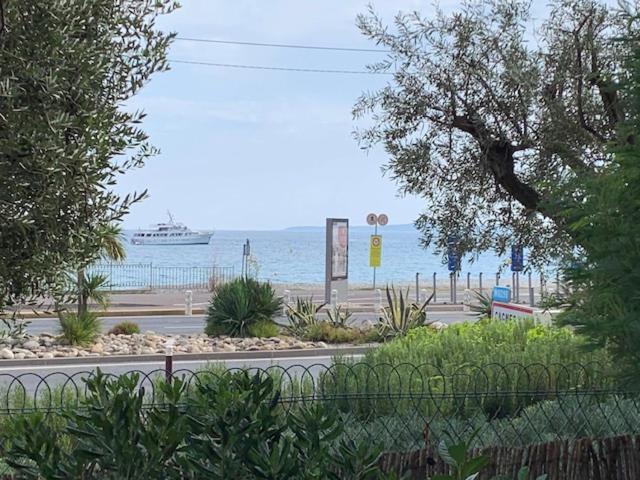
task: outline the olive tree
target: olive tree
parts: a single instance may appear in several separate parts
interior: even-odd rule
[[[145,114],[128,110],[125,103],[144,86],[153,74],[168,69],[166,53],[174,34],[161,32],[156,25],[157,18],[178,8],[172,0],[0,0],[0,308],[55,294],[63,289],[65,273],[82,268],[100,255],[104,234],[127,213],[132,204],[144,197],[145,191],[121,197],[112,190],[118,177],[131,169],[141,167],[156,151],[140,126]]]
[[[358,17],[358,25],[363,34],[390,51],[386,59],[369,67],[375,71],[393,72],[392,81],[379,90],[364,93],[354,107],[354,116],[367,123],[355,133],[364,148],[382,144],[389,157],[386,171],[399,185],[402,193],[420,195],[425,201],[425,211],[416,221],[423,234],[423,242],[443,248],[449,235],[458,236],[462,251],[477,252],[492,249],[501,253],[514,243],[530,246],[532,263],[542,265],[576,247],[576,241],[555,198],[565,185],[577,185],[564,200],[581,201],[580,178],[594,175],[611,160],[605,148],[625,115],[626,97],[615,86],[628,45],[616,39],[626,31],[625,19],[600,0],[551,0],[547,19],[534,26],[529,0],[480,0],[465,2],[451,15],[436,9],[433,14],[398,13],[392,26],[386,25],[372,10]]]

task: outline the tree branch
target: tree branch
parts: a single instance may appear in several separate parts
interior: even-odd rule
[[[4,0],[0,0],[0,34],[4,33],[5,27],[5,15],[4,4]]]

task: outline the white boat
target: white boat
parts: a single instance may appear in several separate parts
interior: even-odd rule
[[[169,212],[169,222],[157,224],[148,229],[141,229],[133,233],[130,242],[135,245],[185,245],[208,244],[214,232],[202,231],[195,231],[191,230],[181,223],[176,223]]]

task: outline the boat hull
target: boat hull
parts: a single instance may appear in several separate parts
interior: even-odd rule
[[[130,240],[133,245],[202,245],[209,244],[213,233],[193,233],[195,234],[179,237],[135,237]]]

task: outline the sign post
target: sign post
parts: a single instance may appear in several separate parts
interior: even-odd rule
[[[325,274],[325,303],[329,304],[347,300],[348,290],[348,252],[349,230],[349,219],[326,218],[326,251]]]
[[[454,235],[450,235],[447,240],[448,252],[447,250],[448,262],[448,269],[450,272],[450,300],[454,305],[457,301],[457,273],[460,268],[460,258],[457,245],[458,241],[457,237]]]
[[[376,285],[376,269],[381,266],[382,246],[382,236],[378,234],[378,225],[383,226],[387,225],[388,221],[388,216],[385,214],[376,215],[374,212],[367,215],[367,224],[374,227],[374,233],[370,238],[370,248],[369,263],[373,270],[373,288],[375,291]]]
[[[523,271],[524,263],[524,256],[523,247],[519,245],[513,245],[511,251],[511,270],[514,276],[513,279],[513,290],[515,302],[518,303],[519,301],[519,272]]]

